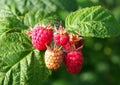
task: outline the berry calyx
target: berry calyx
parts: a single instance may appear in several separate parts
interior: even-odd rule
[[[26,34],[30,36],[31,36],[32,32],[32,29],[29,30],[29,32],[28,30]]]
[[[46,49],[46,45],[48,45],[52,42],[53,34],[53,29],[47,25],[48,26],[43,26],[39,25],[35,26],[33,30],[27,33],[30,34],[32,39],[32,43],[34,47],[35,48],[39,50],[45,50]]]
[[[61,65],[63,61],[63,56],[62,58],[63,52],[60,48],[56,47],[52,49],[48,47],[45,53],[45,64],[48,69],[54,70],[58,69]]]
[[[67,71],[72,74],[76,74],[81,70],[83,61],[82,53],[78,51],[72,51],[68,53],[67,53],[65,57],[64,56],[64,61]]]
[[[70,39],[70,43],[73,44],[80,40],[80,37],[77,35],[73,34],[69,34]]]
[[[74,45],[76,49],[82,46],[83,45],[82,40],[83,42],[83,38],[78,36],[79,35],[72,34],[68,35],[70,36],[70,43]]]

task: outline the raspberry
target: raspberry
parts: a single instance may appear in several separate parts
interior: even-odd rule
[[[82,53],[78,51],[72,51],[68,53],[67,53],[65,57],[64,58],[64,62],[68,72],[72,74],[76,74],[77,73],[81,70],[83,61]]]
[[[66,30],[62,28],[63,29],[58,29],[54,34],[54,42],[59,45],[63,45],[67,44],[67,43],[69,40],[69,36],[66,31]]]
[[[61,46],[67,51],[72,51],[70,50],[80,49],[80,51],[83,46],[83,43],[82,42],[83,38],[78,36],[79,35],[69,34],[69,38],[70,37],[68,42],[67,43],[67,44]]]
[[[71,45],[70,41],[69,43],[68,41],[67,44],[61,46],[67,51],[68,51],[72,50]]]
[[[39,50],[45,50],[46,49],[46,45],[48,45],[52,42],[53,34],[52,30],[53,32],[52,28],[46,26],[46,27],[40,25],[36,25],[38,26],[35,26],[33,30],[31,30],[33,31],[29,33],[28,31],[28,34],[31,34],[32,39],[32,43],[34,47],[35,48]]]
[[[45,64],[48,69],[54,70],[58,69],[61,65],[63,61],[63,56],[62,58],[63,53],[64,52],[57,47],[53,48],[55,49],[48,48],[45,53]]]

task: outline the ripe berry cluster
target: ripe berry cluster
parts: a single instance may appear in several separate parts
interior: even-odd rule
[[[63,61],[64,63],[66,68],[69,73],[74,74],[78,73],[81,69],[83,61],[83,58],[81,50],[83,46],[82,42],[83,38],[78,35],[74,34],[70,34],[63,28],[61,24],[60,24],[59,28],[58,28],[54,30],[53,29],[51,26],[51,24],[47,24],[49,25],[41,26],[43,25],[38,25],[34,27],[35,28],[31,30],[26,33],[31,36],[32,43],[34,48],[38,50],[45,50],[45,54],[44,58],[45,60],[45,64],[48,69],[55,70],[59,68],[61,65]],[[53,40],[53,47],[50,46],[50,45]]]

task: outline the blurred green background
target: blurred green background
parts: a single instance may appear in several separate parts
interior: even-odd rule
[[[102,39],[98,38],[89,38],[84,37],[84,46],[83,50],[84,60],[82,71],[75,75],[73,75],[68,73],[65,68],[64,65],[59,69],[55,71],[54,70],[52,74],[45,82],[44,80],[43,85],[120,85],[120,36],[116,37],[114,37]],[[98,5],[100,5],[110,10],[115,17],[118,22],[120,23],[120,0],[0,0],[0,6],[3,7],[7,5],[12,11],[15,14],[21,19],[21,22],[29,13],[29,12],[37,10],[41,11],[42,13],[43,18],[48,16],[55,17],[55,19],[56,19],[62,22],[64,26],[66,16],[70,13],[78,9]],[[31,25],[29,22],[28,25]],[[34,16],[34,12],[32,15]]]

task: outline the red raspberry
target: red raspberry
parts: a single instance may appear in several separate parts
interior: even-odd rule
[[[66,31],[65,29],[58,29],[54,34],[54,42],[59,45],[63,45],[67,44],[67,43],[69,40],[69,36]]]
[[[83,61],[82,53],[78,51],[72,51],[68,53],[67,53],[65,57],[64,58],[64,62],[68,72],[72,74],[76,74],[77,73],[81,70]]]
[[[67,51],[71,51],[72,50],[71,45],[70,41],[69,43],[68,41],[67,44],[61,46]]]
[[[78,36],[78,35],[73,34],[69,34],[70,39],[69,40],[67,43],[67,44],[61,46],[67,51],[69,51],[77,49],[81,50],[81,49],[83,45],[82,41],[83,39],[83,38]]]
[[[39,50],[45,50],[46,49],[46,45],[49,45],[51,43],[53,36],[53,29],[50,27],[45,26],[47,27],[45,27],[40,25],[36,25],[38,26],[35,26],[33,30],[32,29],[32,33],[31,31],[30,33],[32,37],[32,43],[34,47],[35,48]],[[28,33],[29,35],[29,32]]]

